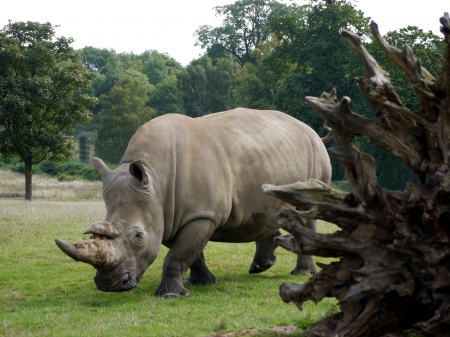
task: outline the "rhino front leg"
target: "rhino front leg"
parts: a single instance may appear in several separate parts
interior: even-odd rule
[[[252,263],[249,269],[249,274],[256,273],[260,273],[268,269],[274,265],[276,261],[276,257],[274,254],[275,249],[278,247],[274,241],[274,238],[282,234],[279,230],[273,234],[263,239],[256,242],[256,250],[254,258]]]
[[[184,281],[188,284],[197,285],[197,284],[204,285],[213,284],[217,284],[217,279],[211,272],[206,265],[203,252],[202,252],[198,258],[194,262],[190,267],[190,274],[189,278]]]
[[[190,296],[189,291],[183,286],[183,277],[189,267],[198,259],[212,234],[215,228],[215,224],[211,221],[206,219],[199,219],[190,222],[179,231],[173,240],[169,243],[170,249],[164,261],[162,277],[161,281],[154,294],[161,297],[169,297]]]

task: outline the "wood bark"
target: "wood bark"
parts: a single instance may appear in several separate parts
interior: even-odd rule
[[[350,97],[344,97],[339,101],[335,89],[318,97],[306,97],[307,102],[330,123],[333,133],[333,147],[329,149],[329,154],[339,159],[345,169],[347,179],[351,187],[351,193],[344,193],[313,179],[285,186],[263,185],[264,192],[279,198],[305,211],[285,209],[276,215],[280,226],[291,234],[276,238],[278,245],[295,252],[326,257],[340,257],[337,261],[328,265],[318,264],[323,269],[303,284],[284,284],[279,288],[282,301],[295,303],[300,310],[304,301],[311,300],[317,303],[325,297],[336,297],[341,312],[311,326],[305,336],[381,336],[388,333],[412,329],[427,336],[450,336],[450,23],[449,16],[446,12],[440,20],[446,45],[441,76],[435,79],[424,67],[408,45],[401,50],[388,45],[381,36],[375,23],[371,23],[372,34],[383,50],[388,59],[405,73],[421,102],[420,111],[411,111],[404,106],[390,82],[389,76],[366,50],[357,35],[347,31],[342,31],[342,36],[359,56],[364,65],[364,76],[355,79],[361,94],[370,101],[374,118],[366,118],[350,111]],[[390,191],[378,186],[374,158],[361,152],[351,143],[356,135],[363,135],[407,163],[420,179],[419,186],[408,183],[404,191]],[[319,234],[304,227],[304,219],[322,219],[335,224],[341,229],[333,234]]]

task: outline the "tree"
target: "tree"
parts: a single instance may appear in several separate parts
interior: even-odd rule
[[[184,110],[182,98],[182,93],[179,88],[177,78],[174,74],[171,76],[167,76],[156,85],[154,90],[151,92],[150,97],[148,104],[151,108],[155,110],[157,115],[162,115],[168,113],[184,113]]]
[[[377,63],[364,47],[358,35],[343,30],[342,35],[359,57],[364,65],[364,76],[356,79],[361,94],[370,101],[373,118],[367,118],[350,111],[351,98],[345,96],[339,101],[335,89],[318,97],[306,97],[308,103],[332,125],[334,143],[329,153],[340,160],[345,169],[347,179],[351,186],[351,193],[343,193],[314,180],[286,186],[264,186],[264,191],[307,211],[283,210],[277,215],[279,224],[293,235],[278,238],[277,242],[284,247],[297,253],[341,258],[328,265],[321,264],[322,271],[304,284],[283,284],[280,288],[280,295],[285,302],[294,302],[300,310],[305,300],[321,301],[325,297],[336,297],[342,311],[310,327],[305,336],[340,336],[344,337],[379,336],[392,332],[413,329],[428,336],[448,336],[450,317],[450,211],[449,207],[450,195],[450,105],[450,17],[446,12],[441,21],[446,46],[442,62],[442,72],[438,78],[433,77],[421,64],[407,44],[402,51],[391,46],[382,38],[375,23],[371,25],[373,36],[389,60],[404,72],[420,102],[419,109],[415,111],[407,108],[401,101],[390,81],[389,75]],[[389,191],[377,185],[375,158],[359,151],[352,143],[357,135],[362,135],[394,155],[408,166],[418,177],[419,185],[409,183],[403,191]],[[302,222],[307,218],[321,219],[336,224],[341,230],[332,234],[318,234],[307,229]]]
[[[55,36],[55,28],[50,23],[24,22],[10,22],[0,32],[0,150],[3,156],[18,155],[25,164],[25,200],[32,200],[32,166],[47,158],[56,161],[66,159],[72,154],[74,147],[70,132],[75,124],[89,122],[92,113],[85,106],[96,104],[97,100],[84,93],[74,93],[88,88],[96,75],[87,71],[81,61],[81,55],[70,46],[74,39]]]
[[[169,56],[168,55],[154,51],[147,51],[140,55],[138,59],[142,61],[142,68],[138,70],[147,76],[150,83],[156,85],[163,81],[165,78],[173,76],[183,72],[183,68],[180,63],[179,63]]]
[[[111,89],[120,77],[123,71],[120,60],[114,50],[101,49],[87,46],[81,49],[83,63],[90,72],[97,74],[97,78],[92,83],[91,90],[91,94],[97,98],[104,94],[109,93]],[[92,109],[94,120],[101,108],[101,104],[98,104]]]
[[[337,0],[333,3],[326,3],[322,1],[318,1],[314,4],[299,6],[294,5],[282,7],[271,17],[270,26],[281,42],[265,60],[265,64],[271,65],[277,73],[284,72],[284,76],[277,86],[274,96],[274,105],[279,109],[305,122],[316,130],[320,130],[323,120],[316,114],[311,113],[309,107],[304,99],[305,96],[318,95],[326,88],[338,87],[349,94],[357,93],[357,89],[352,86],[353,79],[362,69],[357,57],[345,43],[340,39],[339,32],[345,29],[351,29],[365,40],[368,40],[369,32],[368,27],[369,21],[360,10],[355,9],[349,0]],[[364,110],[367,106],[363,99],[356,97],[354,103],[358,109]]]
[[[147,80],[145,83],[138,78],[128,75],[123,75],[111,90],[109,94],[100,96],[100,101],[102,105],[102,109],[99,114],[100,118],[100,126],[95,144],[95,154],[110,163],[118,163],[126,149],[129,141],[136,131],[138,127],[148,121],[155,116],[155,111],[146,105],[149,98],[148,93],[151,87]]]
[[[186,68],[186,71],[178,76],[183,97],[183,102],[186,114],[192,117],[196,117],[212,113],[226,110],[232,108],[232,97],[235,86],[235,76],[241,66],[228,54],[216,60],[215,65],[209,55],[205,55],[200,58],[191,62]]]
[[[197,42],[196,44],[208,50],[214,50],[215,54],[222,50],[234,56],[243,65],[247,62],[256,63],[251,54],[253,50],[258,43],[267,39],[270,35],[267,24],[271,13],[278,4],[275,0],[241,0],[229,5],[215,7],[216,14],[225,16],[222,26],[214,28],[207,25],[201,26],[196,30]]]
[[[272,38],[265,41],[261,41],[255,48],[252,55],[256,60],[256,65],[252,63],[247,63],[236,73],[236,86],[234,90],[233,97],[235,104],[239,106],[256,109],[275,109],[274,100],[273,96],[279,82],[284,73],[276,71],[271,65],[266,64],[265,60],[280,43],[274,35]]]
[[[90,159],[90,153],[89,149],[88,140],[87,136],[83,135],[82,134],[79,138],[79,160],[83,163],[88,163]]]

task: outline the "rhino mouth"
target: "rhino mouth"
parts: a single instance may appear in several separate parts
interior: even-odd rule
[[[129,291],[137,286],[139,280],[131,273],[127,272],[118,277],[110,278],[112,277],[106,277],[100,273],[98,271],[95,277],[94,276],[94,281],[96,285],[98,290],[109,292],[116,292]]]
[[[128,291],[136,287],[138,282],[136,278],[131,274],[128,273],[128,278],[123,282],[122,286],[122,290],[124,291]]]

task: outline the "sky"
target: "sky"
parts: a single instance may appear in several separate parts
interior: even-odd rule
[[[57,36],[73,37],[76,41],[71,45],[77,50],[89,45],[98,48],[114,49],[117,53],[128,52],[140,54],[147,50],[154,50],[167,54],[185,66],[191,61],[204,54],[204,50],[194,46],[196,41],[194,33],[202,25],[220,26],[223,18],[215,16],[214,7],[233,3],[237,0],[129,0],[125,1],[109,0],[79,0],[75,1],[59,0],[3,0],[0,13],[0,29],[8,24],[8,20],[17,21],[36,21],[60,26],[56,31]],[[450,0],[354,0],[354,5],[378,24],[381,34],[411,25],[417,26],[426,31],[431,30],[441,37],[439,18],[446,12],[450,12]],[[284,0],[279,2],[305,4],[306,0]]]

